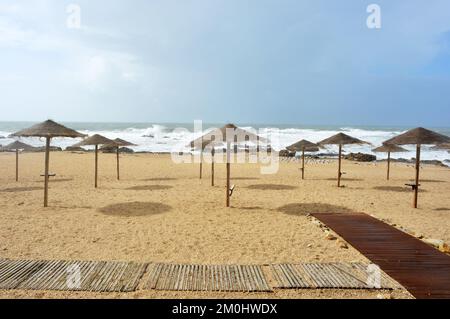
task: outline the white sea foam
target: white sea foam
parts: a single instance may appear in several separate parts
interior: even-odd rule
[[[201,133],[195,133],[180,125],[180,129],[175,125],[162,125],[154,124],[125,127],[123,123],[116,127],[112,124],[90,124],[83,128],[83,124],[79,124],[80,127],[73,127],[79,131],[87,135],[100,134],[112,139],[121,138],[138,145],[131,148],[135,151],[142,152],[170,152],[176,150],[185,150],[188,143],[195,138],[201,135]],[[359,152],[374,154],[371,150],[380,145],[386,140],[405,131],[400,129],[385,130],[379,129],[367,129],[347,127],[337,128],[291,128],[287,127],[278,129],[275,125],[257,128],[257,133],[272,140],[272,147],[277,150],[283,149],[301,139],[317,142],[337,133],[342,132],[370,143],[372,145],[349,145],[344,147],[344,153]],[[423,145],[422,160],[441,160],[450,166],[450,154],[446,151],[435,151]],[[52,140],[52,145],[64,148],[73,145],[81,139],[56,138]],[[409,152],[392,154],[392,158],[401,158],[410,159],[415,157],[415,146],[404,146]],[[42,146],[46,142],[42,139],[36,138],[22,138],[21,140],[34,146]],[[317,153],[337,153],[337,146],[328,146]],[[13,141],[12,137],[0,139],[0,144],[5,145]],[[0,125],[0,136],[8,136],[13,132],[6,130],[2,130]],[[388,154],[376,153],[377,159],[385,159]],[[244,129],[250,129],[250,126],[243,126]],[[204,131],[211,127],[206,125]]]

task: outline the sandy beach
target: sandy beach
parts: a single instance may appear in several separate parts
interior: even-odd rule
[[[412,194],[404,184],[412,179],[415,169],[405,164],[392,164],[390,181],[385,181],[385,163],[360,163],[344,161],[344,188],[335,187],[336,163],[308,164],[304,181],[300,180],[299,162],[280,163],[278,174],[261,175],[257,164],[232,164],[232,182],[236,187],[229,210],[225,206],[225,164],[216,164],[216,186],[210,186],[210,165],[204,164],[203,179],[198,178],[198,164],[174,164],[169,155],[121,154],[121,180],[117,182],[115,172],[115,154],[99,154],[99,189],[94,189],[94,159],[91,153],[52,152],[50,171],[56,174],[50,181],[49,208],[42,208],[43,189],[42,172],[44,161],[44,153],[26,153],[20,155],[20,181],[14,182],[15,155],[11,153],[0,153],[0,219],[0,258],[20,259],[105,260],[151,262],[214,264],[259,264],[307,262],[364,262],[368,260],[352,247],[341,248],[337,241],[327,240],[324,233],[308,214],[324,212],[344,213],[349,212],[364,212],[395,225],[414,235],[450,241],[450,221],[447,217],[450,212],[450,169],[424,164],[422,172],[422,186],[419,209],[411,209]],[[0,291],[0,297],[112,297],[116,298],[155,297],[189,298],[194,297],[245,297],[245,294],[215,293],[162,292],[140,290],[134,293],[123,294],[73,293],[22,291]],[[317,298],[376,298],[380,291],[310,290],[298,290],[248,295],[252,297]],[[395,291],[394,298],[410,297],[405,291]]]

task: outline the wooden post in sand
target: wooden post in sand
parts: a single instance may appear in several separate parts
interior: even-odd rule
[[[305,164],[305,147],[303,147],[302,150],[302,180],[304,180],[304,176]]]
[[[420,144],[417,144],[416,155],[416,174],[415,179],[414,198],[413,207],[416,208],[418,208],[418,200],[419,182],[420,166],[421,146]]]
[[[120,171],[119,156],[119,146],[117,146],[116,154],[117,162],[117,180],[120,180]]]
[[[390,180],[390,164],[391,152],[388,152],[387,165],[387,180]]]
[[[212,156],[211,161],[212,161],[211,164],[211,186],[214,186],[214,177],[215,179],[214,172],[214,163],[215,165],[214,160],[215,150],[216,149],[212,148],[211,153],[211,158]]]
[[[95,145],[95,188],[99,187],[98,186],[97,179],[98,181],[98,145]]]
[[[199,178],[202,179],[202,163],[203,165],[202,160],[202,151],[200,151],[200,167]]]
[[[339,144],[339,150],[338,167],[338,187],[340,187],[341,181],[341,175],[342,175],[341,171],[341,167],[342,163],[341,165],[342,157],[341,159],[342,155],[341,156],[342,152],[342,144]]]
[[[47,137],[46,140],[45,159],[45,164],[44,183],[44,207],[48,207],[48,193],[49,173],[49,165],[50,145],[50,137]]]
[[[230,146],[231,148],[230,142],[227,142],[227,146],[226,153],[227,151],[226,158],[227,162],[226,163],[227,172],[226,189],[226,207],[230,207]]]
[[[20,150],[16,149],[16,182],[18,181],[19,171],[19,151]]]

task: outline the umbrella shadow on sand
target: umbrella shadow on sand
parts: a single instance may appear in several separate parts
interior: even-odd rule
[[[150,178],[142,179],[142,181],[151,181],[149,182],[154,181],[173,181],[177,180],[177,178],[167,177],[156,177],[154,178]]]
[[[299,216],[303,216],[314,213],[353,213],[354,211],[346,207],[322,203],[292,203],[280,207],[275,210],[290,215]]]
[[[41,190],[44,188],[42,187],[13,187],[11,188],[1,189],[0,192],[14,193],[19,192],[27,192]]]
[[[140,186],[135,186],[127,188],[126,189],[126,190],[145,191],[152,191],[161,190],[165,190],[173,188],[173,186],[163,185],[138,185]]]
[[[118,203],[109,205],[98,209],[98,211],[106,215],[122,217],[131,217],[148,216],[160,214],[170,211],[173,208],[170,206],[165,204],[153,202],[128,202],[126,203]]]
[[[251,185],[247,186],[248,189],[257,190],[293,190],[297,188],[298,187],[288,185],[278,184],[253,184],[255,185]]]
[[[407,193],[411,192],[411,188],[398,186],[377,186],[372,188],[375,190],[385,191],[396,192],[402,192]],[[418,191],[422,193],[426,192],[426,190],[421,189]]]

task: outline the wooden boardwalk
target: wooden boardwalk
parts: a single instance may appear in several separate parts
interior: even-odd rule
[[[262,266],[256,265],[193,265],[163,264],[152,264],[149,269],[150,275],[147,286],[149,289],[166,290],[205,291],[234,291],[257,292],[272,291],[262,270]]]
[[[305,263],[301,264],[281,264],[271,265],[273,275],[277,283],[277,288],[299,288],[297,289],[313,288],[328,289],[326,288],[339,289],[396,289],[400,289],[401,286],[384,273],[380,272],[380,286],[376,287],[368,280],[371,273],[368,269],[368,265],[361,263]]]
[[[186,264],[147,263],[101,261],[68,261],[18,260],[0,259],[0,289],[49,290],[64,291],[129,292],[144,289],[174,291],[271,292],[275,289],[323,289],[327,288],[342,289],[398,289],[402,287],[386,275],[382,274],[380,287],[373,287],[368,284],[367,265],[360,263],[317,263],[258,265],[208,265]]]
[[[0,260],[0,289],[18,289],[41,290],[60,290],[108,292],[125,292],[134,291],[146,269],[147,264],[123,262],[85,261],[44,261],[22,260]]]
[[[415,298],[450,298],[450,257],[434,248],[411,236],[366,214],[361,213],[341,214],[331,214],[318,213],[312,215],[332,229],[379,267],[408,290]]]

